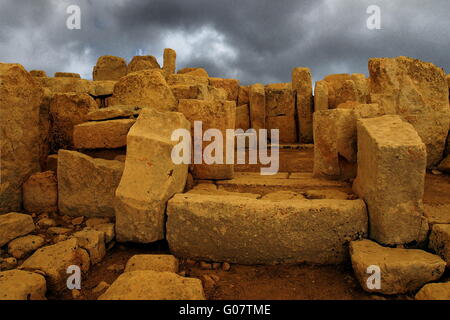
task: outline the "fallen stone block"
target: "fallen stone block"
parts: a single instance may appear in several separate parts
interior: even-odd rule
[[[58,196],[59,210],[61,214],[70,216],[103,217],[113,217],[115,214],[114,208],[115,196],[115,191],[119,184],[124,168],[123,162],[114,160],[95,159],[79,152],[64,150],[60,150],[58,154]]]
[[[117,81],[106,80],[104,81],[95,81],[91,82],[91,84],[90,89],[88,93],[93,96],[96,97],[101,97],[110,96],[113,94],[113,90],[115,85]]]
[[[29,235],[15,239],[8,243],[8,253],[14,257],[20,259],[41,247],[45,244],[45,240],[43,237],[34,235]]]
[[[174,164],[171,155],[173,147],[179,142],[171,141],[172,132],[176,129],[190,129],[190,124],[181,113],[161,112],[149,108],[142,110],[135,124],[129,132],[127,140],[127,154],[124,172],[116,192],[115,208],[116,222],[116,237],[119,242],[129,241],[147,243],[153,242],[164,238],[164,226],[166,201],[176,193],[183,191],[186,182],[188,168],[187,164]]]
[[[54,292],[59,292],[62,290],[67,289],[67,280],[68,276],[67,271],[68,267],[74,265],[80,267],[81,271],[86,272],[89,270],[89,255],[85,250],[79,247],[77,239],[73,238],[68,240],[62,241],[56,244],[44,247],[38,250],[19,267],[20,270],[33,271],[39,271],[44,273],[47,280],[47,285],[48,289]]]
[[[205,300],[202,284],[200,279],[185,278],[171,272],[158,272],[146,270],[144,271],[138,271],[126,272],[119,276],[115,282],[114,281],[104,294],[99,297],[99,300]]]
[[[111,242],[115,237],[115,225],[112,223],[103,223],[96,225],[92,226],[92,229],[103,232],[105,235],[105,243],[107,244]]]
[[[78,149],[102,149],[104,148],[109,149],[118,148],[126,146],[127,135],[130,129],[135,123],[135,119],[119,119],[115,120],[88,122],[74,126],[73,137],[74,147]]]
[[[7,214],[0,215],[0,247],[6,244],[10,241],[22,236],[29,234],[35,230],[35,226],[32,218],[30,215],[12,212]]]
[[[385,116],[371,119],[361,119],[357,121],[358,143],[358,163],[357,176],[352,187],[356,193],[367,202],[370,222],[370,237],[378,242],[389,245],[409,243],[414,241],[419,242],[425,239],[428,229],[428,225],[423,213],[423,199],[426,162],[426,148],[412,125],[404,121],[398,116]]]
[[[429,248],[442,258],[447,263],[447,267],[450,268],[450,224],[434,224],[429,239]]]
[[[91,264],[94,265],[98,263],[103,259],[106,254],[105,241],[105,236],[104,232],[103,232],[88,228],[86,228],[81,231],[74,233],[72,236],[78,240],[78,245],[87,251],[89,255]]]
[[[142,255],[135,255],[130,258],[127,263],[124,272],[128,272],[142,270],[148,270],[160,272],[169,272],[178,273],[179,263],[177,258],[172,255],[162,255],[144,254]]]
[[[171,251],[176,257],[219,262],[223,261],[242,264],[310,263],[325,264],[340,264],[348,258],[347,242],[367,235],[367,215],[364,202],[360,200],[293,200],[278,202],[231,196],[188,194],[180,194],[173,197],[168,203],[167,238]]]
[[[53,171],[47,171],[45,172],[37,173],[30,176],[25,182],[22,187],[23,201],[23,205],[26,212],[39,214],[45,212],[49,213],[58,211],[58,191],[56,175]]]
[[[96,65],[93,70],[93,81],[104,80],[118,80],[127,74],[127,66],[126,62],[123,58],[107,55],[106,56],[102,56],[98,58]]]
[[[9,271],[0,272],[0,300],[46,300],[45,294],[47,290],[45,278],[41,274],[18,270],[11,270]]]
[[[370,292],[376,292],[384,294],[403,294],[417,290],[425,284],[429,282],[438,280],[444,272],[445,268],[445,262],[439,257],[421,250],[411,249],[387,248],[369,240],[363,240],[350,243],[350,253],[353,267],[356,277],[365,291]],[[374,265],[380,272],[380,282],[378,287],[370,278],[374,274],[371,270]]]
[[[211,128],[220,130],[223,136],[226,137],[226,129],[235,129],[236,109],[235,103],[230,101],[217,101],[189,100],[185,99],[179,101],[178,109],[191,123],[191,136],[194,140],[194,121],[202,121],[202,130],[205,131]],[[209,164],[203,163],[201,164],[194,164],[192,173],[195,179],[227,179],[232,178],[234,170],[234,164]],[[209,142],[203,141],[202,148],[205,148]],[[224,147],[223,163],[225,163],[225,148]],[[195,149],[195,141],[193,140],[193,145]]]
[[[442,158],[449,129],[450,110],[449,105],[449,90],[443,70],[430,63],[406,57],[398,57],[396,58],[377,58],[369,59],[370,87],[370,98],[373,103],[377,103],[385,109],[387,114],[397,114],[413,125],[427,149],[427,167],[430,168],[439,163]]]
[[[161,111],[174,111],[176,108],[176,100],[171,90],[162,74],[162,70],[153,69],[151,70],[144,70],[131,73],[126,76],[121,78],[115,85],[112,99],[110,100],[111,105],[125,105],[136,104],[140,106],[146,106],[154,108]]]
[[[450,282],[445,282],[447,283],[435,283],[427,284],[416,294],[415,299],[418,300],[443,300],[447,301],[450,300]]]
[[[36,83],[33,78],[21,65],[0,63],[0,139],[1,143],[0,156],[0,214],[20,210],[22,206],[22,183],[33,173],[39,171],[39,147],[40,143],[39,120],[40,107],[43,97],[43,91]]]

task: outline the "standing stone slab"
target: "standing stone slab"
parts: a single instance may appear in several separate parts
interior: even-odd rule
[[[316,82],[314,93],[314,111],[327,110],[328,108],[328,85],[326,81],[321,80]]]
[[[94,122],[87,122],[75,126],[73,131],[74,147],[78,149],[101,149],[105,148],[110,149],[126,146],[126,138],[129,130],[136,121],[133,119],[116,119],[118,120],[113,120]]]
[[[399,57],[395,58],[374,58],[369,60],[370,85],[369,83],[371,101],[385,108],[387,114],[397,114],[413,125],[427,149],[427,165],[429,169],[438,163],[442,158],[449,127],[450,112],[449,105],[449,91],[443,70],[430,63],[423,62],[419,60],[406,57]]]
[[[295,143],[298,138],[297,134],[295,112],[296,108],[295,103],[295,92],[289,87],[280,88],[276,85],[268,85],[265,89],[265,104],[267,116],[267,121],[268,129],[279,129],[279,143]]]
[[[78,152],[65,150],[60,150],[58,154],[58,186],[59,196],[58,200],[59,204],[59,209],[62,214],[71,216],[104,217],[113,217],[115,214],[114,209],[115,195],[115,191],[120,181],[124,166],[123,162],[114,160],[107,160],[94,158]]]
[[[350,253],[353,267],[356,277],[365,291],[386,294],[402,294],[417,290],[425,284],[429,282],[438,280],[444,272],[445,268],[445,262],[437,256],[421,250],[411,249],[389,248],[383,247],[369,240],[364,240],[360,241],[355,241],[350,243]],[[379,267],[381,272],[380,277],[380,288],[375,288],[367,286],[367,280],[374,273],[366,271],[372,266]]]
[[[151,108],[141,110],[140,116],[129,132],[127,139],[127,156],[125,162],[125,167],[122,178],[116,192],[115,210],[116,218],[116,237],[119,242],[131,241],[135,242],[148,243],[163,239],[166,201],[176,193],[183,191],[186,182],[188,168],[187,164],[174,164],[171,155],[172,149],[179,141],[171,141],[173,130],[180,129],[190,130],[190,124],[181,113],[169,112],[159,112]]]
[[[171,74],[174,74],[176,69],[176,51],[172,49],[168,48],[166,48],[165,50],[164,48],[163,61],[163,69],[165,73],[166,77]]]
[[[308,263],[327,264],[336,264],[344,262],[348,257],[348,248],[346,244],[349,240],[355,240],[367,235],[367,217],[366,206],[362,200],[292,200],[280,202],[253,199],[244,197],[188,193],[174,196],[168,203],[167,238],[171,251],[177,257],[220,262],[224,261],[242,264]]]
[[[236,121],[235,128],[238,129],[242,129],[245,131],[249,129],[250,127],[250,123],[249,106],[247,105],[241,105],[236,108]]]
[[[265,87],[261,84],[255,84],[250,86],[249,91],[249,97],[250,119],[250,123],[251,127],[257,131],[261,129],[267,129],[266,120],[265,93]]]
[[[22,236],[26,235],[31,232],[35,230],[35,226],[33,220],[31,216],[26,214],[16,213],[7,213],[9,214],[0,215],[0,247],[6,244],[10,241]]]
[[[226,129],[235,129],[236,113],[236,109],[235,102],[229,101],[213,101],[195,100],[181,99],[178,108],[191,123],[191,134],[194,139],[194,121],[201,121],[203,132],[209,129],[219,129],[225,140],[226,134]],[[230,179],[233,177],[234,169],[234,164],[205,164],[204,160],[202,164],[193,164],[193,176],[197,179]],[[203,151],[206,146],[211,142],[203,142]],[[225,150],[225,145],[223,159],[224,163],[226,159]],[[192,145],[195,146],[195,141]]]
[[[294,68],[292,72],[292,88],[296,91],[297,97],[297,108],[299,132],[299,139],[300,143],[311,143],[313,140],[313,108],[312,85],[312,77],[311,72],[309,68]]]
[[[385,116],[371,119],[361,119],[357,121],[358,143],[358,162],[357,177],[353,186],[355,192],[367,202],[370,221],[370,237],[375,240],[384,244],[401,244],[416,241],[422,241],[428,229],[428,225],[423,215],[423,199],[426,162],[426,148],[412,125],[404,121],[398,116]]]
[[[33,78],[21,65],[0,63],[0,158],[0,214],[20,210],[22,205],[22,185],[29,175],[39,170],[39,110],[43,96],[43,91],[35,82]]]

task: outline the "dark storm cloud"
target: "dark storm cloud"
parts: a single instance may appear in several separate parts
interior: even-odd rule
[[[22,63],[28,69],[45,69],[50,75],[57,71],[81,72],[84,77],[90,77],[90,72],[98,56],[106,54],[121,56],[129,60],[140,49],[146,54],[155,55],[162,64],[161,58],[164,47],[172,47],[178,51],[178,67],[204,67],[212,76],[240,78],[243,83],[264,82],[289,82],[292,67],[306,66],[311,68],[316,81],[331,73],[367,73],[367,59],[371,57],[407,55],[429,61],[450,71],[450,43],[449,39],[450,21],[447,16],[450,11],[450,2],[446,0],[419,1],[411,0],[321,0],[310,1],[290,0],[158,0],[148,1],[114,0],[107,1],[73,0],[24,1],[0,0],[0,61]],[[66,26],[66,7],[72,4],[80,5],[82,12],[82,30],[68,30]],[[381,30],[369,30],[366,26],[367,15],[366,10],[369,5],[378,5],[381,9]]]

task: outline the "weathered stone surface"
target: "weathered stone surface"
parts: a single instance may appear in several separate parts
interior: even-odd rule
[[[450,267],[450,224],[436,224],[433,225],[429,240],[429,248],[433,250],[437,254],[447,263],[447,267]]]
[[[295,93],[291,88],[287,87],[279,88],[271,86],[266,86],[265,91],[265,104],[267,116],[267,121],[268,129],[279,129],[279,142],[284,143],[293,143],[297,141],[297,136],[295,118]]]
[[[88,92],[91,95],[96,97],[109,96],[113,94],[113,90],[115,85],[118,81],[106,80],[104,81],[96,81],[90,82],[90,88]]]
[[[314,92],[314,111],[327,110],[328,108],[328,85],[326,81],[322,80],[316,82]]]
[[[258,130],[267,128],[266,123],[266,118],[265,95],[265,90],[263,84],[255,84],[250,86],[249,91],[249,97],[250,119],[250,124],[252,129]]]
[[[144,70],[131,73],[119,80],[115,86],[111,105],[122,104],[134,104],[151,107],[161,111],[172,111],[176,109],[176,100],[165,79],[162,74],[161,70],[154,69],[150,70]]]
[[[247,105],[241,105],[237,107],[236,108],[236,121],[235,128],[238,129],[242,129],[245,131],[249,129],[250,127],[250,119],[249,106]]]
[[[282,115],[278,116],[269,116],[267,119],[267,129],[279,129],[279,143],[293,143],[297,142],[298,137],[296,127],[295,119],[294,115]]]
[[[73,137],[74,147],[78,149],[99,149],[104,148],[111,149],[126,146],[127,135],[130,129],[135,123],[135,119],[119,119],[115,120],[111,120],[95,122],[88,122],[74,126]]]
[[[445,172],[450,174],[450,155],[449,155],[441,161],[438,167],[438,170]]]
[[[165,50],[164,48],[163,61],[163,69],[165,73],[166,77],[167,76],[171,74],[174,74],[176,69],[176,51],[172,49],[168,48],[166,48]]]
[[[383,244],[401,244],[416,241],[423,241],[428,229],[428,225],[424,216],[422,199],[423,195],[426,163],[426,148],[412,125],[404,121],[398,116],[385,116],[371,119],[361,119],[357,121],[358,141],[358,174],[353,186],[354,191],[367,202],[370,221],[370,237]]]
[[[240,85],[240,81],[235,79],[230,79],[214,78],[210,77],[209,80],[209,85],[210,85],[216,88],[220,88],[224,89],[227,93],[227,100],[237,102],[239,91]]]
[[[98,109],[98,105],[92,97],[87,94],[67,93],[55,93],[50,104],[50,114],[52,123],[50,136],[51,150],[53,153],[62,148],[70,149],[73,148],[73,127],[86,121],[88,113],[97,109]]]
[[[375,58],[369,60],[370,84],[370,96],[372,103],[376,103],[385,108],[387,114],[397,114],[413,125],[427,148],[427,166],[431,167],[439,162],[442,158],[449,127],[450,112],[449,105],[449,91],[443,70],[430,63],[423,62],[419,60],[406,57],[398,57],[396,58]]]
[[[160,66],[157,60],[154,56],[149,55],[147,56],[134,56],[129,64],[128,63],[127,72],[128,74],[134,72],[145,70],[154,69],[160,69]]]
[[[39,248],[45,244],[45,239],[39,236],[33,235],[29,235],[22,237],[18,238],[8,243],[8,253],[14,257],[20,259]]]
[[[178,71],[178,74],[185,74],[193,76],[205,77],[209,77],[209,76],[206,70],[202,68],[185,68]]]
[[[208,90],[210,95],[210,100],[221,101],[226,101],[227,99],[227,94],[224,88],[217,88],[210,86],[208,86]]]
[[[87,114],[87,120],[94,121],[105,120],[109,120],[119,118],[129,118],[135,116],[137,116],[142,108],[136,105],[117,105],[109,107],[99,109],[91,112]]]
[[[0,247],[6,244],[10,241],[22,236],[26,235],[31,232],[35,230],[35,226],[32,218],[30,215],[12,212],[4,215],[0,215]]]
[[[103,232],[105,236],[105,243],[107,244],[111,242],[114,239],[115,235],[115,225],[112,223],[102,223],[100,224],[99,224],[92,226],[92,229]]]
[[[47,290],[46,285],[46,280],[42,275],[30,272],[18,270],[11,270],[9,271],[0,272],[0,300],[46,300],[45,294]]]
[[[106,56],[102,56],[97,60],[97,64],[93,69],[93,81],[102,80],[118,80],[127,74],[127,66],[126,62],[123,58],[107,55]]]
[[[424,207],[424,213],[430,225],[437,224],[450,224],[450,204],[435,205],[425,204]]]
[[[208,86],[209,84],[209,80],[207,77],[191,75],[187,74],[172,74],[167,77],[167,81],[168,85],[173,86],[171,85],[194,84],[204,85]]]
[[[54,75],[54,77],[58,77],[71,78],[79,78],[79,79],[81,78],[80,74],[76,73],[66,72],[56,72]]]
[[[328,101],[329,109],[334,109],[338,106],[337,105],[336,99],[337,101],[336,93],[340,90],[342,86],[345,81],[352,80],[352,78],[350,74],[332,74],[327,76],[323,79],[323,80],[327,82],[328,88]]]
[[[446,300],[446,301],[450,300],[450,282],[445,282],[447,283],[433,283],[425,285],[416,295],[415,298],[417,300]]]
[[[437,256],[421,250],[411,249],[385,248],[369,240],[350,242],[350,253],[353,267],[355,274],[363,289],[369,292],[377,292],[385,294],[402,294],[413,291],[418,289],[428,282],[438,280],[442,275],[445,269],[445,262]],[[367,272],[369,266],[378,266],[381,271],[381,284],[380,289],[371,289],[367,287],[367,282],[372,273]]]
[[[39,110],[43,96],[43,91],[35,82],[32,77],[21,65],[0,63],[0,147],[1,162],[0,171],[0,214],[20,210],[22,205],[22,183],[33,173],[39,171],[39,148],[40,144],[39,121]]]
[[[305,193],[306,198],[311,199],[332,199],[345,200],[349,199],[349,195],[346,193],[338,190],[332,189],[321,189],[317,190],[307,190]]]
[[[116,237],[119,242],[129,241],[147,243],[153,242],[164,238],[164,216],[166,201],[176,193],[183,191],[187,176],[188,166],[184,164],[174,164],[171,155],[172,149],[179,142],[171,141],[172,132],[176,129],[190,129],[190,124],[181,113],[159,112],[151,108],[142,110],[135,125],[130,130],[127,140],[127,155],[123,175],[116,192],[115,210],[116,218]]]
[[[205,300],[202,284],[200,279],[185,278],[171,272],[158,272],[146,270],[144,271],[138,271],[126,272],[121,275],[117,279],[107,290],[104,294],[99,297],[99,300]]]
[[[34,77],[47,77],[47,75],[45,71],[41,70],[32,70],[28,72]]]
[[[179,101],[178,109],[191,123],[191,137],[194,140],[194,122],[197,121],[202,121],[202,129],[205,131],[211,128],[220,130],[223,136],[226,137],[226,129],[235,129],[236,111],[235,102],[229,101],[214,101],[192,100],[183,99]],[[203,164],[194,164],[192,173],[195,179],[229,179],[233,177],[234,168],[234,164],[206,164],[203,160]],[[203,141],[203,149],[210,143]],[[224,149],[223,162],[225,163],[225,147]],[[195,148],[195,141],[192,142]]]
[[[268,193],[261,198],[262,200],[266,200],[274,202],[290,200],[301,200],[306,199],[302,194],[291,191],[278,191],[276,192]]]
[[[57,77],[59,78],[49,77],[50,78],[44,77],[36,77],[33,79],[43,87],[49,89],[53,93],[88,93],[92,92],[93,88],[93,82],[85,79],[71,78]]]
[[[211,261],[223,261],[244,264],[306,263],[333,264],[345,261],[348,253],[345,243],[352,239],[358,239],[367,233],[367,215],[364,202],[360,200],[351,201],[343,200],[294,200],[279,202],[256,200],[241,197],[214,195],[182,194],[174,196],[168,203],[167,239],[171,250],[177,257]]]
[[[179,263],[177,258],[172,255],[162,255],[144,254],[142,255],[135,255],[130,258],[127,263],[124,272],[128,272],[140,270],[148,270],[160,272],[169,272],[178,273]]]
[[[78,240],[78,245],[87,251],[89,255],[91,264],[93,265],[99,263],[103,258],[106,254],[105,241],[105,236],[104,232],[88,228],[86,228],[81,231],[74,233],[72,236]]]
[[[238,99],[237,104],[238,106],[243,105],[248,105],[249,103],[249,86],[240,86],[239,89]]]
[[[30,176],[27,181],[23,185],[23,203],[25,211],[30,213],[56,212],[58,209],[58,205],[57,201],[58,197],[57,181],[55,172],[51,171],[47,171],[45,172],[37,173]]]
[[[123,162],[113,160],[95,159],[86,155],[77,152],[65,150],[60,150],[58,156],[58,186],[59,196],[58,200],[60,213],[71,216],[85,216],[89,217],[102,216],[106,216],[111,217],[115,215],[114,211],[115,191],[120,181],[124,166]]]
[[[351,74],[350,77],[351,79],[354,83],[356,90],[357,94],[357,98],[356,101],[365,104],[369,102],[369,79],[363,74]]]
[[[338,108],[340,104],[346,103],[354,101],[354,102],[358,102],[358,93],[356,87],[356,86],[353,80],[347,80],[342,83],[342,85],[340,88],[336,90],[335,95],[336,93],[335,102],[337,108]]]
[[[80,267],[82,271],[86,272],[89,268],[89,257],[87,252],[78,245],[77,239],[73,238],[68,240],[62,241],[56,244],[44,247],[38,250],[21,265],[18,269],[30,271],[41,271],[46,275],[48,289],[57,292],[67,288],[66,283],[68,275],[67,272],[67,268],[72,265],[76,265]]]
[[[297,97],[297,111],[298,115],[299,137],[299,141],[302,143],[309,143],[313,141],[313,108],[312,85],[312,77],[311,72],[309,68],[294,68],[292,72],[292,89],[296,91]]]
[[[170,87],[174,95],[177,100],[184,99],[192,99],[207,100],[211,100],[210,93],[207,85],[197,84],[181,84],[177,85],[171,85]]]

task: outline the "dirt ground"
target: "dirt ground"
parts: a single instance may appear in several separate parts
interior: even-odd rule
[[[204,270],[197,264],[191,265],[182,261],[180,268],[186,276],[199,278],[204,282],[206,299],[219,300],[347,300],[389,299],[406,300],[415,298],[413,294],[389,297],[367,293],[363,291],[354,276],[350,265],[332,266],[294,265],[264,266],[253,266],[231,265],[230,271],[214,270]],[[95,294],[91,292],[102,280],[110,284],[121,274],[128,259],[135,254],[168,253],[167,243],[163,241],[150,245],[117,245],[109,251],[105,259],[97,265],[93,266],[82,283],[82,299],[97,299],[100,294]],[[450,203],[450,176],[427,174],[424,203],[432,205],[438,205]],[[58,296],[48,297],[52,299],[72,299],[71,291],[67,291]],[[203,275],[216,276],[216,282],[212,285],[205,282]],[[450,271],[444,275],[444,280],[450,280]]]

